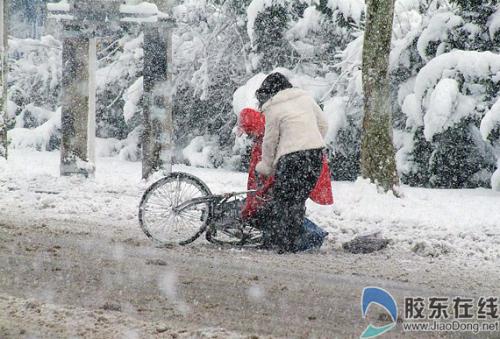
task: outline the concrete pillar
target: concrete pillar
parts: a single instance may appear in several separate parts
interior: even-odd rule
[[[89,98],[88,117],[87,140],[87,146],[88,162],[95,164],[95,150],[96,128],[96,93],[97,81],[96,77],[97,73],[97,39],[92,37],[89,41]]]
[[[61,175],[66,176],[76,174],[87,176],[93,175],[95,168],[94,164],[89,157],[89,126],[95,126],[95,124],[89,123],[90,96],[89,75],[90,65],[89,52],[93,49],[90,43],[90,39],[82,35],[78,26],[70,23],[64,23],[64,30],[63,47],[62,106],[62,132],[61,155]]]
[[[7,67],[8,32],[8,0],[1,0],[0,3],[0,157],[8,158],[7,123],[9,118],[7,115],[7,74],[8,76]]]
[[[155,172],[160,170],[167,174],[172,172],[172,138],[173,128],[172,115],[171,64],[172,60],[171,37],[171,30],[167,23],[158,23],[144,24],[144,84],[143,113],[144,130],[143,135],[143,178],[147,178]]]

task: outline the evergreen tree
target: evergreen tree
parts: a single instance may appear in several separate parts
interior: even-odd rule
[[[255,51],[260,57],[260,61],[258,69],[264,72],[269,72],[278,67],[293,68],[298,60],[298,56],[288,41],[285,37],[285,33],[288,27],[289,19],[288,12],[288,8],[280,4],[276,3],[271,6],[267,7],[263,11],[259,13],[255,21]]]
[[[475,107],[459,121],[445,128],[430,140],[423,136],[423,127],[408,126],[413,137],[411,151],[401,150],[402,154],[408,153],[405,157],[411,161],[411,166],[406,166],[402,174],[402,181],[407,184],[419,186],[453,188],[466,187],[489,186],[491,176],[495,168],[496,162],[492,146],[497,139],[493,132],[488,143],[477,136],[482,118],[497,100],[500,87],[500,83],[492,77],[484,74],[469,74],[463,69],[456,69],[450,63],[449,70],[443,72],[443,77],[451,77],[459,82],[459,96],[474,101]],[[451,1],[456,5],[451,12],[439,11],[430,14],[436,24],[438,14],[444,19],[440,27],[435,26],[425,29],[441,30],[447,33],[445,39],[435,40],[425,40],[426,30],[415,42],[420,46],[419,55],[431,59],[450,52],[455,49],[477,51],[498,51],[498,34],[494,37],[490,36],[487,23],[492,14],[497,10],[497,1],[457,1]],[[412,73],[414,77],[426,63],[416,61],[418,57],[411,59]],[[417,102],[408,106],[422,105],[423,115],[428,114],[430,107]],[[453,114],[463,109],[457,99]],[[408,50],[414,56],[418,46],[412,45]],[[427,91],[426,101],[435,89],[432,85]],[[399,128],[405,127],[400,123]],[[470,56],[477,59],[477,55]]]

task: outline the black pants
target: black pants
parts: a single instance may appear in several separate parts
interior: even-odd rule
[[[282,250],[291,252],[295,251],[295,244],[297,240],[303,232],[303,226],[306,208],[305,203],[316,184],[321,172],[322,166],[323,149],[315,149],[311,150],[301,151],[285,155],[280,158],[276,168],[275,179],[271,194],[272,198],[271,202],[263,209],[261,216],[261,222],[263,227],[264,237],[264,243],[272,247],[277,247]]]

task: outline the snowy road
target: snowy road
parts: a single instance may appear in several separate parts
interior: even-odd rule
[[[404,296],[498,296],[500,273],[500,194],[487,190],[430,190],[403,188],[404,199],[379,194],[367,183],[333,183],[337,201],[334,208],[309,205],[309,215],[331,233],[320,253],[282,256],[270,253],[247,250],[219,249],[201,240],[188,247],[156,250],[141,232],[137,220],[137,204],[142,193],[149,183],[140,182],[140,164],[105,158],[98,159],[96,178],[91,180],[58,177],[58,153],[14,152],[9,162],[0,163],[0,311],[0,337],[10,338],[40,336],[44,338],[65,337],[131,338],[156,337],[238,337],[250,335],[262,336],[347,338],[358,337],[369,322],[361,318],[360,299],[362,288],[373,285],[383,287],[395,295],[402,309]],[[340,244],[358,234],[380,228],[393,242],[385,251],[371,255],[352,255],[341,251]],[[214,192],[243,189],[246,175],[237,172],[177,167],[201,177]],[[400,325],[389,337],[403,336]],[[369,315],[377,319],[378,312]],[[414,338],[426,337],[419,333]]]
[[[184,248],[156,249],[146,240],[121,240],[56,230],[24,222],[0,224],[0,308],[8,311],[0,314],[0,337],[15,338],[20,336],[65,337],[69,336],[131,338],[217,335],[222,338],[246,334],[259,336],[347,338],[358,336],[367,324],[360,316],[360,293],[365,286],[381,286],[392,292],[399,301],[405,296],[467,296],[498,293],[498,271],[481,267],[461,267],[443,260],[433,260],[387,252],[373,255],[353,256],[339,252],[280,256],[275,254],[250,250],[221,249],[201,244]],[[390,337],[401,336],[396,330]],[[425,337],[421,333],[412,337]]]

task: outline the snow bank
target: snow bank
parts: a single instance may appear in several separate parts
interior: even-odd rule
[[[122,141],[119,140],[115,138],[105,138],[107,139],[100,138],[96,138],[95,142],[96,152],[96,156],[101,158],[108,157],[112,157],[117,155],[122,147],[121,146]]]
[[[10,147],[14,149],[33,149],[39,151],[50,150],[49,144],[51,140],[56,134],[61,127],[61,110],[60,108],[55,113],[54,111],[50,119],[40,126],[34,129],[18,128],[13,129],[8,132],[8,136],[11,142]]]
[[[190,143],[183,151],[183,155],[190,165],[195,167],[210,168],[214,168],[213,160],[215,156],[218,149],[213,139],[202,136],[198,136],[193,139]]]
[[[436,190],[402,187],[405,198],[399,200],[390,194],[379,194],[375,186],[364,180],[355,183],[333,182],[333,188],[337,203],[333,206],[321,206],[308,202],[308,216],[331,233],[329,240],[337,245],[361,233],[383,229],[385,236],[394,240],[394,247],[409,254],[419,241],[431,244],[444,244],[453,249],[453,254],[442,254],[448,261],[460,258],[498,261],[500,257],[500,232],[497,224],[500,219],[500,193],[485,189],[465,190]],[[27,221],[46,221],[47,227],[64,230],[71,233],[88,232],[97,235],[110,235],[115,239],[146,240],[137,223],[137,205],[147,184],[141,180],[141,164],[123,161],[116,158],[97,158],[95,178],[91,180],[83,180],[77,177],[59,178],[59,152],[36,152],[14,149],[8,161],[0,164],[2,169],[0,181],[0,217],[7,219],[22,216]],[[215,194],[245,189],[247,177],[245,173],[180,166],[175,166],[173,170],[192,173],[205,182]],[[57,192],[51,195],[36,192]]]

